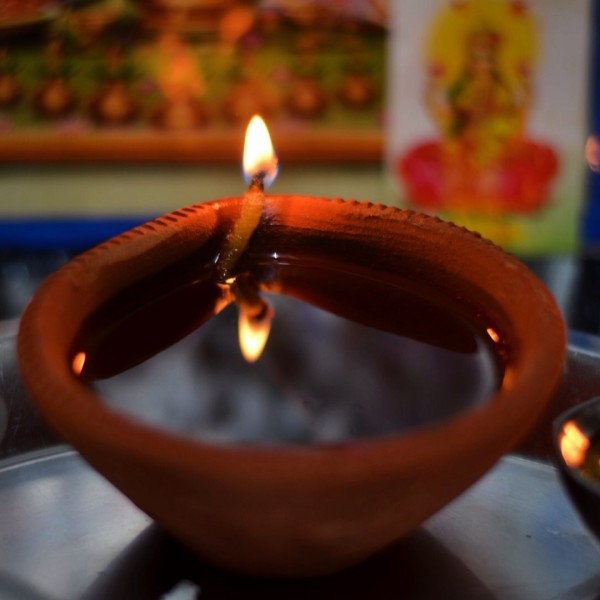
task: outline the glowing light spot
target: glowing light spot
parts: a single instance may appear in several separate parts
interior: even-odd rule
[[[75,375],[79,376],[83,370],[85,364],[86,358],[86,352],[78,352],[74,357],[72,361],[71,366],[72,370]]]
[[[243,356],[250,363],[255,362],[260,358],[268,339],[271,326],[271,316],[268,314],[261,318],[256,318],[251,316],[241,304],[240,308],[238,324],[238,335],[240,348]]]
[[[500,340],[500,336],[493,328],[489,327],[486,330],[486,331],[489,337],[497,344]]]
[[[586,143],[585,148],[585,158],[588,165],[590,169],[594,172],[600,172],[600,139],[596,136],[589,136]]]
[[[559,444],[561,453],[567,465],[573,467],[577,467],[581,465],[585,459],[585,455],[590,445],[590,442],[586,435],[580,429],[576,422],[571,420],[565,423],[559,436]]]
[[[254,177],[259,177],[266,189],[274,180],[278,171],[278,160],[274,150],[268,130],[264,121],[260,116],[256,115],[249,122],[246,132],[243,156],[243,170],[247,182],[250,183]]]

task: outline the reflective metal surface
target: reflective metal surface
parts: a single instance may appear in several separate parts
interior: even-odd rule
[[[46,426],[36,410],[30,402],[20,379],[15,349],[15,337],[18,325],[17,319],[8,321],[0,321],[0,458],[6,458],[18,455],[27,451],[41,449],[58,444],[59,440]]]
[[[15,321],[0,323],[0,395],[4,407],[0,416],[5,432],[0,445],[0,599],[122,599],[319,598],[501,599],[506,600],[586,600],[600,597],[600,548],[578,519],[561,486],[555,468],[545,462],[514,456],[507,457],[475,486],[427,522],[423,528],[381,554],[342,574],[300,582],[280,582],[255,580],[220,572],[197,560],[158,527],[47,430],[21,386],[14,354]],[[599,341],[594,337],[573,334],[565,378],[548,416],[549,422],[562,407],[600,393]],[[546,423],[523,447],[539,456],[545,453]]]
[[[0,470],[0,530],[3,542],[0,551],[0,598],[86,598],[90,599],[173,598],[392,598],[487,598],[541,600],[595,598],[600,589],[600,551],[578,521],[564,495],[553,467],[517,457],[506,457],[491,473],[411,536],[358,567],[337,575],[303,582],[275,582],[248,579],[219,572],[195,560],[180,545],[164,534],[143,514],[70,451],[31,459]]]

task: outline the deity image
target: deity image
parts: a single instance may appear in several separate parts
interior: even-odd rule
[[[548,201],[550,186],[558,170],[558,159],[554,148],[528,137],[527,119],[534,103],[534,70],[539,43],[535,19],[524,2],[512,0],[465,0],[446,3],[432,21],[424,52],[426,74],[423,105],[438,134],[438,138],[419,141],[398,160],[397,173],[403,181],[409,201],[420,208],[435,210],[446,209],[487,214],[502,212],[529,213],[539,209]]]

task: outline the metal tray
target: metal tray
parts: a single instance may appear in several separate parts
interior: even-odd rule
[[[530,439],[527,449],[536,451],[537,460],[516,455],[505,457],[491,472],[412,535],[359,566],[337,575],[298,582],[256,580],[221,572],[195,559],[93,470],[76,453],[63,445],[45,426],[23,390],[14,353],[15,323],[0,323],[0,599],[140,599],[165,598],[169,600],[240,598],[280,599],[309,598],[398,598],[421,599],[582,600],[600,598],[600,546],[581,524],[562,489],[554,467],[538,459],[548,450],[544,436]],[[598,338],[573,336],[565,378],[552,410],[600,393],[600,364]]]
[[[6,599],[40,599],[44,598],[129,599],[316,598],[507,599],[573,600],[597,598],[600,587],[600,548],[582,527],[562,491],[553,466],[515,456],[506,457],[482,480],[426,523],[420,530],[363,564],[337,575],[298,582],[261,581],[223,573],[195,560],[185,549],[165,534],[72,451],[56,450],[27,456],[0,469],[0,597]]]

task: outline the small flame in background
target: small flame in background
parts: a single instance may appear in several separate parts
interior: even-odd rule
[[[563,458],[568,466],[574,467],[578,467],[584,462],[586,453],[590,445],[590,441],[587,436],[583,433],[575,421],[571,420],[564,423],[559,439],[560,450]]]
[[[268,130],[264,121],[260,116],[254,115],[249,123],[246,132],[243,155],[243,167],[244,177],[247,183],[251,183],[253,179],[259,178],[265,188],[272,184],[278,172],[278,160],[274,150]]]

